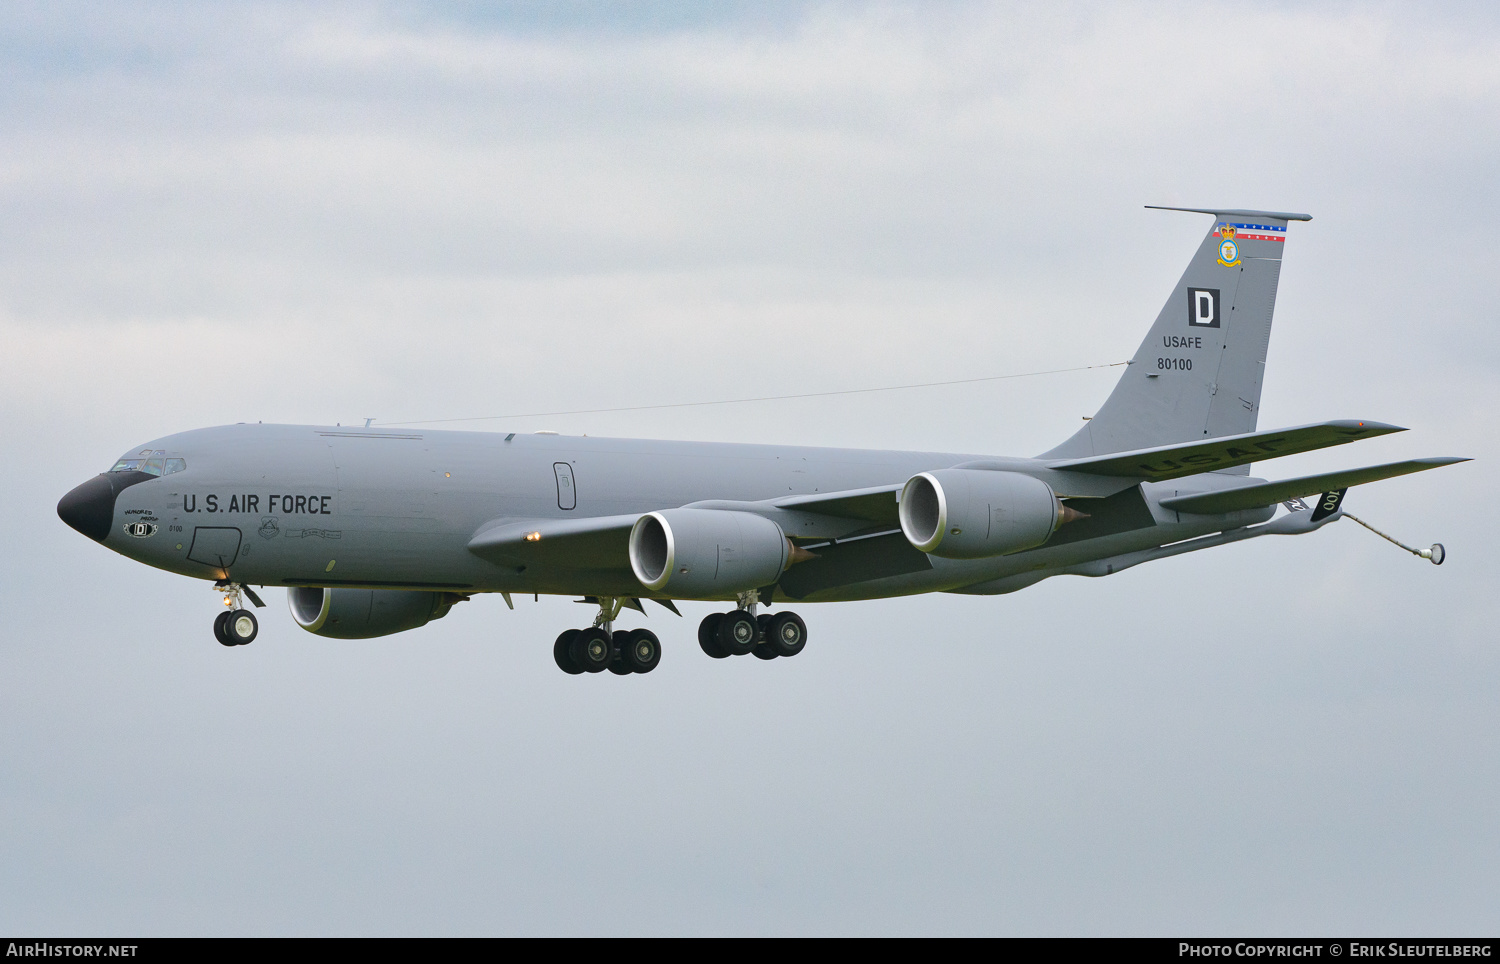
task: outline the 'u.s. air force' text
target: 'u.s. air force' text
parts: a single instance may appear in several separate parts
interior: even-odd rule
[[[262,495],[252,494],[232,494],[226,499],[218,494],[205,494],[200,506],[197,494],[184,494],[182,508],[185,513],[205,512],[210,513],[260,513],[262,503]],[[332,495],[300,494],[267,494],[265,498],[265,512],[287,515],[305,514],[324,515],[332,514]]]

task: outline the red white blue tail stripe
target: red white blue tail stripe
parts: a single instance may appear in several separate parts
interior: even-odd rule
[[[1240,239],[1265,240],[1284,242],[1286,235],[1286,227],[1267,224],[1251,223],[1232,221],[1219,221],[1215,228],[1216,233],[1226,226],[1235,228],[1235,238]]]

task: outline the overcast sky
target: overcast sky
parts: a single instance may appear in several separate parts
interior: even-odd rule
[[[1500,26],[1490,5],[1246,4],[77,4],[8,3],[0,20],[0,436],[10,461],[0,511],[0,932],[47,934],[1484,934],[1500,929],[1500,729],[1494,457],[1499,453]],[[1061,577],[1008,597],[946,596],[802,607],[811,642],[795,661],[707,660],[693,640],[707,603],[649,616],[666,656],[650,677],[566,677],[552,665],[551,640],[592,613],[566,599],[476,599],[422,630],[374,641],[326,641],[297,629],[274,589],[254,645],[226,651],[211,639],[211,589],[115,556],[60,523],[58,497],[145,440],[194,427],[253,420],[311,423],[453,419],[873,387],[1104,364],[1130,358],[1209,223],[1205,216],[1145,211],[1142,204],[1257,207],[1313,213],[1290,230],[1265,383],[1262,428],[1347,417],[1397,422],[1413,431],[1255,467],[1268,478],[1420,456],[1471,455],[1477,462],[1355,489],[1347,508],[1412,544],[1446,543],[1450,561],[1433,568],[1345,520],[1306,539],[1270,539],[1174,558],[1098,580]],[[453,427],[1034,455],[1070,434],[1107,396],[1118,368],[946,388],[745,405],[455,423]]]

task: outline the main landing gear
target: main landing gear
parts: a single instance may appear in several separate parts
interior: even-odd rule
[[[258,621],[250,610],[243,608],[242,595],[247,596],[258,607],[264,607],[263,603],[250,587],[221,580],[214,587],[224,593],[223,599],[226,610],[218,614],[213,623],[214,636],[221,645],[228,647],[245,645],[253,641],[258,634]]]
[[[655,634],[648,630],[614,631],[612,625],[621,608],[622,599],[605,597],[600,599],[600,611],[591,628],[568,630],[559,635],[554,645],[554,659],[560,669],[571,675],[609,671],[617,675],[644,674],[655,669],[661,658],[661,645]]]
[[[599,613],[591,628],[566,630],[557,637],[553,652],[557,666],[570,675],[608,671],[617,675],[651,672],[661,660],[661,647],[657,636],[649,630],[615,631],[612,625],[625,600],[601,596]],[[716,659],[748,654],[767,660],[798,655],[805,647],[807,636],[806,624],[795,613],[785,611],[774,614],[757,613],[758,593],[748,592],[739,595],[735,611],[708,615],[698,627],[698,640],[704,652]]]
[[[774,614],[756,614],[757,596],[753,593],[745,593],[738,598],[739,608],[731,612],[710,614],[699,624],[698,635],[700,647],[710,657],[720,659],[735,655],[752,654],[764,660],[795,656],[805,647],[807,636],[805,622],[793,612],[785,611]]]

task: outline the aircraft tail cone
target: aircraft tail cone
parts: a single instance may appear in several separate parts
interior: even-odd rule
[[[1060,506],[1058,513],[1058,526],[1060,526],[1080,519],[1089,518],[1089,514],[1080,511],[1068,505],[1065,504]]]
[[[818,558],[816,554],[806,549],[800,547],[788,540],[788,547],[789,545],[787,566],[789,567],[798,563],[812,560]]]

